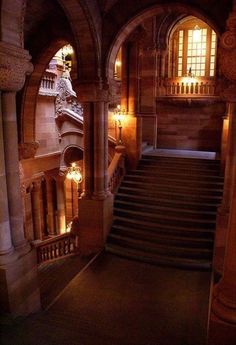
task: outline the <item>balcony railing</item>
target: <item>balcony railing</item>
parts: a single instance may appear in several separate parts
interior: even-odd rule
[[[199,78],[183,77],[185,78],[170,78],[161,80],[159,85],[160,91],[159,96],[181,96],[194,97],[198,97],[215,96],[215,80]]]
[[[43,95],[56,95],[56,80],[57,76],[53,71],[47,70],[46,70],[42,78],[40,88],[39,93]]]
[[[67,256],[74,254],[76,250],[74,237],[72,237],[70,233],[65,233],[67,234],[60,235],[55,237],[33,245],[35,246],[37,253],[37,260],[38,264],[40,264],[44,262]]]

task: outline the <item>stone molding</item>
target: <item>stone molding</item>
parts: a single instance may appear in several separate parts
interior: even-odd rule
[[[33,69],[33,65],[30,63],[31,57],[27,51],[19,47],[11,45],[5,42],[0,42],[0,89],[3,91],[12,91],[16,92],[20,90],[23,86],[25,82],[25,75],[32,73]]]
[[[36,154],[37,150],[39,146],[39,144],[36,140],[35,142],[21,143],[20,143],[18,147],[19,151],[19,155],[20,159],[25,159],[34,158]]]

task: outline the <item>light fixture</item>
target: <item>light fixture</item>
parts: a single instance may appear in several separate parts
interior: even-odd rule
[[[124,119],[125,115],[125,110],[123,109],[122,111],[120,105],[117,105],[117,107],[114,112],[114,116],[116,121],[117,121],[119,131],[117,143],[120,145],[122,145],[123,144],[122,139],[122,123]]]
[[[193,32],[193,41],[194,43],[202,41],[201,40],[201,28],[197,25],[195,25]]]
[[[66,178],[72,180],[77,184],[81,183],[82,181],[82,175],[80,167],[76,166],[75,162],[70,165],[72,166],[68,168],[68,171],[66,175]]]
[[[69,55],[73,54],[73,49],[71,45],[69,44],[66,45],[61,48],[62,56],[63,62],[68,54]]]

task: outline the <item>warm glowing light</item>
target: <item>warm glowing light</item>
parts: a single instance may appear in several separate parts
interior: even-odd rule
[[[67,179],[72,180],[76,183],[78,184],[82,182],[82,174],[80,169],[74,162],[73,164],[72,162],[71,167],[68,168],[68,171],[66,177]]]
[[[121,145],[123,144],[122,139],[122,122],[124,121],[125,117],[125,110],[120,108],[122,107],[119,105],[117,105],[117,107],[114,112],[114,117],[117,122],[118,128],[119,130],[117,143],[119,144],[117,145]]]
[[[114,117],[116,121],[117,121],[119,125],[121,125],[121,121],[122,123],[125,118],[125,111],[123,108],[121,111],[121,106],[119,105],[117,105],[117,107],[114,112]]]
[[[121,65],[121,61],[120,60],[116,60],[115,63],[117,67],[120,67]]]
[[[201,30],[199,26],[197,24],[194,28],[193,33],[193,40],[196,44],[196,42],[200,42],[201,40]]]
[[[189,84],[198,82],[197,81],[197,79],[193,77],[188,76],[186,77],[181,78],[181,81],[185,84]]]
[[[73,50],[72,46],[68,44],[69,45],[65,45],[62,49],[62,52],[64,55],[65,56],[73,54]]]

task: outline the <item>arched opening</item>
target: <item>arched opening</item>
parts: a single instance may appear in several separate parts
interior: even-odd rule
[[[217,28],[208,16],[189,6],[174,6],[158,5],[142,13],[129,22],[116,38],[109,52],[107,60],[107,72],[109,80],[113,83],[112,71],[117,72],[117,61],[121,70],[121,107],[125,109],[127,115],[123,127],[123,136],[128,149],[129,160],[135,162],[130,164],[135,166],[142,152],[153,149],[201,151],[213,152],[217,156],[221,149],[222,116],[225,112],[225,104],[219,98],[220,88],[216,87],[219,74],[217,62]]]

